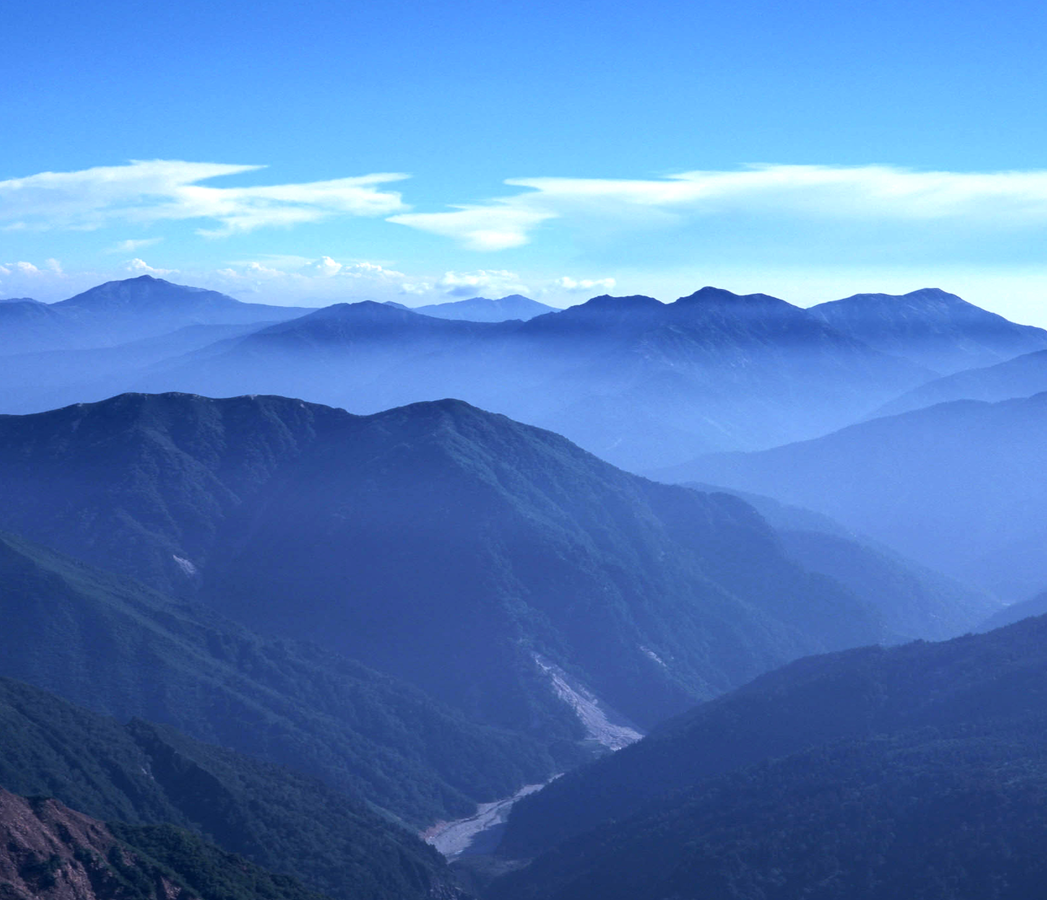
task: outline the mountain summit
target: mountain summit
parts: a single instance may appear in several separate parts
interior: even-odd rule
[[[906,357],[944,375],[970,368],[988,366],[1024,354],[1047,348],[1047,330],[1013,323],[1001,316],[982,309],[955,295],[936,288],[926,288],[903,295],[861,294],[811,307],[809,312],[838,330],[884,352]]]
[[[263,324],[287,320],[309,312],[303,308],[244,303],[218,292],[180,285],[147,275],[105,283],[66,300],[51,304],[22,301],[0,304],[0,321],[4,326],[0,339],[0,354],[24,354],[37,351],[110,347],[147,338],[157,337],[189,326]]]

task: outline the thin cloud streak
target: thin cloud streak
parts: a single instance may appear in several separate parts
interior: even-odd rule
[[[200,182],[260,170],[264,166],[199,163],[174,160],[153,160],[60,173],[48,172],[0,182],[0,227],[11,230],[95,230],[117,221],[146,224],[159,221],[198,220],[215,222],[217,227],[201,227],[197,233],[211,237],[247,232],[260,228],[317,222],[337,216],[386,216],[406,209],[399,192],[380,189],[382,185],[409,177],[401,173],[378,173],[317,182],[239,187],[214,187]]]
[[[952,221],[974,229],[1026,228],[1047,225],[1047,170],[984,173],[922,172],[891,166],[842,167],[790,165],[759,165],[736,171],[691,171],[661,179],[627,180],[543,177],[507,179],[506,185],[531,189],[526,193],[436,213],[413,213],[391,216],[389,221],[455,239],[470,250],[497,250],[526,245],[539,225],[552,219],[613,221],[621,225],[656,223],[670,224],[719,215],[743,215],[811,220],[890,221],[921,223]]]

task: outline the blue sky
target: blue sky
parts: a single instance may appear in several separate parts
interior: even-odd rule
[[[70,3],[8,1],[3,12],[4,51],[0,60],[0,295],[58,299],[99,281],[149,271],[250,299],[313,304],[368,297],[412,303],[519,290],[560,306],[599,293],[648,293],[667,301],[711,282],[738,291],[764,291],[804,305],[865,290],[902,291],[935,284],[1017,319],[1047,325],[1047,118],[1042,114],[1047,78],[1047,11],[1041,4],[904,3],[379,3]]]

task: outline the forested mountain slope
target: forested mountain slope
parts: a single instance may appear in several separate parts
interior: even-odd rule
[[[800,654],[880,640],[884,630],[876,615],[833,581],[806,573],[784,556],[773,532],[751,508],[733,498],[655,484],[604,464],[560,437],[453,401],[419,404],[366,417],[273,396],[212,400],[188,395],[128,395],[33,416],[0,418],[0,487],[8,498],[0,520],[44,543],[203,599],[257,629],[313,640],[414,683],[482,721],[532,732],[546,741],[584,738],[575,710],[553,688],[557,667],[580,698],[588,691],[644,728]]]
[[[933,811],[962,801],[969,788],[978,802],[996,806],[969,811],[973,817],[1000,815],[1006,827],[995,849],[1005,854],[1024,845],[1023,827],[1038,835],[1047,822],[1040,815],[1025,818],[1047,789],[1047,759],[1043,754],[1045,679],[1047,672],[1047,618],[1036,618],[983,635],[971,635],[938,644],[918,642],[891,649],[867,648],[800,660],[679,717],[630,748],[565,776],[514,808],[504,846],[506,854],[528,856],[555,847],[535,865],[533,885],[548,877],[592,877],[592,859],[601,855],[610,881],[618,874],[634,885],[611,860],[615,848],[631,861],[640,857],[624,850],[619,838],[630,833],[650,849],[649,839],[662,841],[665,852],[653,851],[641,877],[648,886],[632,896],[663,896],[653,889],[676,867],[698,862],[683,845],[694,842],[720,866],[718,878],[730,878],[729,848],[733,833],[745,860],[733,872],[774,881],[774,868],[792,869],[792,887],[777,894],[768,881],[755,896],[799,896],[797,884],[815,885],[814,874],[796,871],[813,846],[833,856],[838,839],[824,832],[852,815],[855,840],[879,841],[877,827],[899,815],[934,830],[920,840],[940,840],[937,850],[920,843],[926,853],[963,853],[963,815],[948,824]],[[897,888],[900,883],[876,868],[891,854],[910,854],[901,838],[896,846],[861,854],[851,845],[828,861],[850,877],[870,877]],[[713,897],[748,896],[721,888]],[[621,823],[586,834],[612,819]],[[564,896],[590,897],[588,888]],[[977,842],[994,839],[977,830]],[[679,896],[697,896],[693,885]],[[533,896],[523,889],[505,896]],[[810,896],[849,896],[831,891]],[[559,896],[551,888],[538,896]],[[889,896],[882,889],[867,896]]]
[[[172,730],[137,719],[126,725],[78,707],[21,682],[0,678],[0,786],[21,794],[53,797],[93,817],[134,826],[166,824],[193,830],[268,869],[296,877],[337,900],[426,898],[440,890],[449,891],[451,879],[441,857],[416,837],[389,822],[359,800],[291,770],[193,741]]]
[[[479,727],[416,689],[314,646],[261,638],[203,606],[170,600],[128,579],[105,573],[9,535],[0,538],[0,674],[28,681],[96,711],[126,719],[135,716],[171,724],[200,739],[228,746],[311,774],[390,811],[416,825],[472,812],[476,802],[493,800],[548,775],[567,760],[551,758],[536,741]]]

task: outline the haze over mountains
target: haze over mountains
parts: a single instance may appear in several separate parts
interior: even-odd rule
[[[6,354],[48,350],[88,349],[113,346],[149,337],[157,337],[190,325],[227,325],[279,321],[302,315],[303,309],[244,303],[214,291],[180,286],[149,276],[104,284],[55,304],[42,304],[32,300],[0,304],[0,351]]]
[[[29,416],[0,418],[0,488],[9,499],[1,524],[63,551],[132,574],[166,590],[196,597],[263,631],[316,641],[418,685],[482,721],[562,740],[585,738],[575,711],[550,688],[548,665],[643,727],[803,653],[881,640],[888,635],[879,613],[836,583],[810,576],[783,556],[774,533],[751,508],[733,498],[655,484],[612,468],[558,437],[452,401],[411,406],[368,417],[270,396],[217,401],[188,395],[125,395],[106,402]]]
[[[17,338],[0,359],[0,373],[18,388],[6,402],[7,412],[30,412],[132,390],[154,392],[177,390],[215,396],[270,392],[368,413],[420,400],[453,397],[559,432],[607,460],[634,470],[653,470],[709,451],[763,448],[819,435],[862,418],[943,373],[1047,347],[1047,331],[1013,324],[942,291],[927,289],[898,298],[866,294],[804,310],[762,294],[743,297],[710,287],[668,305],[643,297],[600,297],[559,312],[515,295],[495,301],[479,298],[410,310],[397,304],[343,303],[315,311],[252,305],[145,276],[102,286],[51,307],[31,303],[35,317],[57,317],[51,338]],[[26,355],[26,349],[90,347],[89,351],[73,356]]]
[[[962,399],[981,400],[990,402],[1029,396],[1047,390],[1047,351],[1036,351],[984,368],[970,369],[929,382],[904,394],[877,410],[877,415],[892,415],[941,403]]]
[[[810,312],[842,333],[848,334],[883,352],[910,359],[943,375],[1005,361],[1026,353],[1047,349],[1047,333],[1043,329],[1015,324],[1001,316],[982,309],[942,290],[927,288],[899,296],[883,294],[861,294],[811,307]]]
[[[498,322],[517,319],[526,321],[539,315],[558,311],[557,308],[540,303],[518,294],[514,294],[497,299],[477,297],[461,300],[410,308],[387,300],[387,305],[408,309],[414,312],[438,318],[487,322]]]
[[[693,478],[775,496],[784,501],[822,512],[932,567],[993,592],[1013,603],[1047,586],[1047,568],[1042,551],[1047,537],[1040,511],[1046,498],[1047,393],[998,403],[957,401],[854,425],[821,438],[753,454],[732,454],[704,457],[674,471],[678,478]]]
[[[1044,612],[1047,393],[1037,393],[1047,331],[1014,324],[934,288],[895,297],[867,293],[804,310],[772,297],[706,288],[674,302],[604,296],[558,311],[518,296],[413,309],[368,301],[313,310],[261,306],[147,277],[107,284],[52,307],[23,299],[0,304],[0,385],[0,519],[0,790],[55,796],[75,812],[3,795],[1,803],[57,861],[12,840],[0,867],[19,896],[50,891],[64,879],[103,884],[153,884],[143,896],[335,898],[562,898],[1025,897],[1041,875],[1034,850],[1043,839],[1042,620],[942,644],[925,644]],[[83,820],[101,843],[65,842],[54,823]],[[422,833],[465,852],[450,869],[417,838]],[[144,859],[142,867],[87,866],[89,852]],[[499,855],[491,856],[514,798],[568,772],[514,808]],[[652,482],[615,464],[685,483]]]

